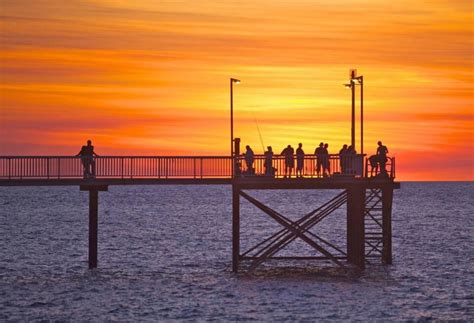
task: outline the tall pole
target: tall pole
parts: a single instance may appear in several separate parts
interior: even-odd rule
[[[231,77],[230,82],[230,130],[231,148],[231,158],[233,155],[233,80]]]
[[[97,268],[98,240],[98,190],[91,189],[89,192],[89,258],[88,256],[89,262],[89,269]]]
[[[231,170],[232,174],[231,176],[233,179],[234,175],[234,161],[233,156],[234,158],[233,149],[233,83],[234,81],[232,77],[230,80],[230,134],[231,148],[230,152],[231,160]]]
[[[360,76],[361,93],[360,104],[360,121],[361,127],[360,131],[361,141],[361,153],[363,156],[364,151],[363,150],[364,140],[363,135],[364,129],[363,120],[363,76]]]
[[[355,83],[353,78],[352,77],[350,82],[351,88],[351,93],[352,97],[351,101],[352,105],[351,120],[351,144],[354,150],[356,148],[355,145]]]

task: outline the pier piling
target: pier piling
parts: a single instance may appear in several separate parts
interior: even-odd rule
[[[365,228],[364,224],[365,198],[365,187],[359,186],[352,186],[347,189],[348,200],[347,198],[347,261],[363,269],[365,265]]]
[[[392,226],[391,221],[392,213],[393,187],[387,187],[382,189],[382,224],[383,240],[382,257],[382,261],[386,264],[392,264]]]
[[[239,267],[240,255],[240,193],[237,187],[233,186],[232,191],[233,192],[232,197],[232,268],[233,272],[238,272]]]
[[[88,257],[89,269],[97,268],[98,252],[98,201],[99,191],[108,191],[108,185],[81,185],[80,188],[81,191],[89,191],[89,252]]]

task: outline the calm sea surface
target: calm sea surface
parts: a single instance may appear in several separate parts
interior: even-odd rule
[[[393,217],[393,244],[394,262],[393,266],[369,265],[364,273],[348,272],[320,263],[268,263],[251,275],[231,273],[231,188],[226,186],[168,186],[110,187],[109,192],[100,193],[99,236],[99,270],[87,270],[88,226],[88,195],[75,187],[0,188],[0,320],[118,320],[122,321],[189,320],[408,320],[449,319],[474,320],[474,253],[473,249],[474,183],[402,183],[402,189],[395,191]],[[257,191],[251,193],[282,213],[296,219],[338,193],[334,191]],[[280,228],[267,216],[247,203],[242,201],[242,251]],[[321,221],[314,229],[321,235],[345,249],[345,209]],[[311,255],[304,243],[296,241],[281,254]]]

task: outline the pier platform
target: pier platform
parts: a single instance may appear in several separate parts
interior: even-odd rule
[[[285,160],[280,156],[275,156],[272,165],[275,174],[265,176],[265,156],[257,155],[251,170],[242,156],[229,157],[221,156],[114,156],[96,157],[87,164],[93,175],[85,174],[84,160],[78,157],[62,156],[0,156],[0,186],[78,186],[80,190],[89,192],[89,268],[96,268],[98,263],[98,216],[99,192],[106,192],[110,186],[119,185],[229,185],[232,190],[232,271],[237,272],[242,270],[252,271],[268,260],[288,259],[323,260],[332,262],[338,266],[345,267],[349,263],[363,270],[370,259],[378,259],[386,264],[392,264],[392,230],[391,226],[393,191],[400,188],[400,183],[395,181],[395,158],[389,158],[384,170],[370,168],[367,158],[359,155],[349,162],[340,160],[338,155],[329,155],[329,165],[327,173],[323,174],[317,169],[316,156],[312,155],[305,156],[302,178],[283,173]],[[279,213],[252,196],[254,190],[302,190],[337,190],[336,195],[311,212],[294,221]],[[245,202],[250,203],[280,225],[281,229],[249,249],[242,252],[240,248],[240,230],[241,206]],[[340,208],[346,208],[346,250],[318,235],[316,225]],[[314,250],[314,256],[302,257],[297,255],[281,257],[277,253],[296,239],[302,240]]]

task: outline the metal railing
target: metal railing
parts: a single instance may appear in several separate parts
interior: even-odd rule
[[[395,173],[395,157],[386,157],[385,165],[378,160],[377,156],[371,156],[365,159],[365,176],[370,178],[373,177],[388,177],[394,179],[396,174]],[[372,160],[370,159],[375,158]]]
[[[91,158],[87,158],[64,156],[9,156],[0,158],[0,178],[16,179],[29,178],[61,179],[72,178],[84,178],[84,163],[89,163],[90,170],[96,178],[214,178],[231,177],[231,158],[227,156],[182,156],[178,157],[158,156],[103,156]]]
[[[335,154],[331,154],[318,160],[317,155],[305,155],[301,165],[301,172],[297,172],[299,164],[296,154],[293,159],[293,167],[287,168],[287,162],[284,155],[274,155],[272,159],[272,163],[271,167],[265,167],[265,155],[255,155],[253,165],[249,166],[244,156],[238,156],[236,163],[236,175],[247,176],[271,176],[276,178],[293,177],[301,176],[306,178],[327,177],[335,175],[345,175],[362,177],[364,169],[363,166],[363,156],[359,155],[345,157],[342,161],[339,156]]]
[[[196,179],[215,178],[232,178],[232,158],[228,156],[103,156],[86,159],[80,157],[66,156],[0,156],[0,179],[60,179],[81,178],[85,177],[85,164],[89,163],[88,167],[95,178],[120,178],[124,179],[141,178],[155,178],[159,179],[174,178],[192,178]],[[336,155],[327,155],[326,171],[323,170],[325,162],[314,155],[305,155],[301,173],[303,177],[311,178],[341,175],[361,177],[373,177],[381,173],[380,166],[377,171],[371,171],[369,160],[361,155],[346,157],[342,160]],[[282,178],[286,176],[296,177],[298,162],[296,156],[290,173],[285,174],[286,163],[284,155],[273,155],[270,172],[265,168],[265,155],[255,155],[251,170],[244,156],[235,157],[235,177],[258,176],[269,176],[277,178]],[[386,165],[386,175],[391,178],[395,178],[395,158],[388,158]]]

